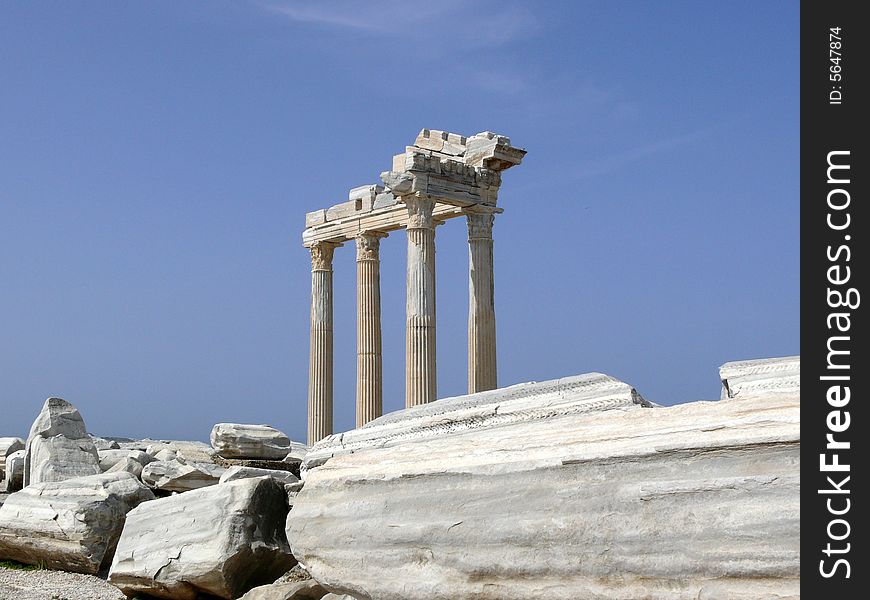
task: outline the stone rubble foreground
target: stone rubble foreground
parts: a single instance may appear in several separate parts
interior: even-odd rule
[[[90,573],[111,562],[110,580],[129,596],[142,592],[165,598],[193,598],[201,592],[228,599],[428,600],[468,597],[503,600],[538,597],[633,599],[720,597],[797,598],[799,554],[799,357],[730,363],[722,366],[723,400],[660,408],[614,377],[596,373],[527,384],[443,400],[386,415],[358,429],[328,437],[311,449],[290,441],[286,460],[228,459],[200,442],[120,441],[90,438],[106,473],[35,484],[10,495],[0,510],[0,557]],[[144,472],[153,465],[195,470],[205,486],[172,493]],[[314,578],[306,583],[276,578],[299,560]],[[6,458],[6,471],[23,471],[24,450]],[[302,482],[287,471],[302,459]],[[235,432],[251,427],[233,423]]]

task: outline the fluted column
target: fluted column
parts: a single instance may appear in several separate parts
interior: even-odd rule
[[[469,307],[468,330],[468,392],[472,393],[495,389],[497,385],[496,329],[494,301],[493,250],[492,229],[495,215],[490,212],[468,212],[467,216],[469,251]]]
[[[332,433],[333,429],[333,276],[332,265],[334,249],[341,244],[329,242],[316,242],[309,248],[312,260],[312,288],[310,322],[310,356],[308,406],[308,444],[311,445]]]
[[[427,403],[436,400],[436,337],[435,274],[435,225],[432,217],[435,201],[427,196],[405,196],[404,200],[408,211],[407,233],[408,237],[407,265],[406,340],[406,407]]]
[[[359,427],[381,416],[383,411],[382,402],[383,389],[381,315],[380,286],[380,266],[379,251],[380,239],[388,234],[377,232],[364,232],[356,237],[357,257],[357,372],[356,399],[356,426]]]

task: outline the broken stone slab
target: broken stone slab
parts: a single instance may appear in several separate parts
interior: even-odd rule
[[[294,484],[299,482],[299,478],[289,471],[282,471],[239,466],[232,466],[224,472],[219,481],[221,484],[240,479],[259,477],[271,477],[283,484]]]
[[[291,441],[291,448],[287,455],[282,460],[287,463],[292,464],[297,464],[302,462],[310,449],[307,445],[295,441]]]
[[[343,594],[329,593],[323,596],[321,600],[357,600],[351,596]]]
[[[520,164],[526,153],[524,149],[512,147],[508,137],[486,131],[467,138],[466,143],[466,151],[464,155],[465,163],[472,166],[481,167],[499,172]]]
[[[238,600],[321,600],[328,591],[314,580],[307,580],[301,581],[277,583],[257,587],[252,589]]]
[[[651,408],[652,404],[643,398],[633,387],[610,376],[596,373],[539,382],[531,382],[479,393],[449,398],[384,415],[355,430],[329,436],[318,443],[306,454],[302,467],[303,471],[321,464],[332,457],[373,447],[387,447],[412,441],[422,441],[477,429],[489,428],[564,415],[575,415],[606,410],[630,410]]]
[[[2,479],[5,472],[5,466],[6,458],[12,453],[25,448],[25,442],[22,438],[16,437],[0,437],[0,479]]]
[[[288,509],[282,485],[269,477],[240,480],[164,498],[143,504],[129,514],[110,569],[109,581],[130,597],[138,593],[179,600],[193,600],[200,592],[228,599],[237,598],[255,586],[272,582],[295,564],[283,530]]]
[[[800,356],[789,356],[789,357],[748,360],[729,362],[720,367],[719,372],[722,385],[721,398],[739,398],[771,393],[794,393],[800,389]]]
[[[52,397],[46,400],[40,413],[32,425],[26,444],[24,482],[25,486],[35,483],[56,481],[101,473],[97,452],[93,441],[87,433],[84,421],[80,413],[72,404],[61,398]]]
[[[170,492],[186,492],[209,486],[216,485],[225,470],[217,465],[205,463],[183,463],[177,460],[156,460],[145,465],[141,472],[142,482],[152,489]]]
[[[177,459],[177,452],[171,449],[167,448],[162,449],[158,450],[152,454],[147,455],[152,456],[155,460],[164,461],[173,461]]]
[[[155,499],[153,493],[128,473],[111,473],[66,479],[62,481],[34,483],[11,495],[0,509],[0,558],[9,559],[28,564],[40,564],[48,568],[94,574],[109,562],[123,527],[126,514],[140,503]]]
[[[5,492],[15,492],[22,489],[24,480],[25,450],[17,450],[6,457],[5,468],[6,466],[5,477]]]
[[[128,456],[117,462],[104,472],[106,473],[125,472],[132,473],[136,478],[141,478],[141,474],[144,466],[139,462]]]
[[[239,459],[254,459],[281,460],[285,458],[292,449],[290,439],[282,432],[268,425],[261,425],[226,423],[218,423],[213,428],[210,437],[212,447],[221,457]]]
[[[366,438],[355,437],[367,427],[343,435],[353,446],[353,453],[340,452],[339,435],[315,445],[311,454],[335,454],[317,467],[309,454],[305,485],[295,498],[287,522],[288,539],[297,559],[331,591],[363,598],[422,600],[471,597],[480,600],[525,600],[529,598],[646,598],[652,600],[710,598],[795,598],[800,596],[800,394],[768,393],[745,400],[732,399],[648,409],[612,402],[627,395],[615,383],[593,376],[586,381],[599,381],[600,394],[572,401],[556,389],[538,395],[528,386],[525,407],[522,393],[505,403],[513,417],[501,422],[502,408],[471,400],[438,401],[375,420]]]
[[[107,450],[98,450],[99,464],[103,472],[106,472],[117,463],[128,457],[138,462],[143,466],[155,460],[155,458],[142,451],[133,451],[125,449],[109,449]]]

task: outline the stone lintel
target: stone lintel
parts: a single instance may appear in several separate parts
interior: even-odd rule
[[[361,233],[371,231],[386,232],[405,229],[408,216],[405,204],[397,201],[391,206],[364,214],[337,220],[305,229],[302,236],[304,246],[309,247],[313,244],[320,241],[330,241],[339,243],[352,240]],[[503,212],[502,208],[491,206],[475,206],[459,207],[447,204],[437,203],[433,211],[433,218],[439,223],[452,218],[463,216],[468,210],[483,210],[499,213]]]

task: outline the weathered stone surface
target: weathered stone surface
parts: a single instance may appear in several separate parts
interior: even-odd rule
[[[258,587],[254,588],[241,597],[240,600],[321,600],[328,591],[314,580],[308,580],[306,581],[301,581],[278,583]]]
[[[291,484],[299,482],[299,478],[289,471],[284,471],[264,469],[240,466],[232,466],[224,472],[219,481],[221,483],[243,479],[266,476],[271,477],[283,484]]]
[[[771,393],[799,393],[800,387],[800,356],[791,356],[789,357],[760,359],[730,362],[722,365],[719,370],[722,386],[721,399],[743,397]]]
[[[129,595],[144,593],[159,597],[179,600],[194,599],[198,593],[207,593],[223,598],[237,598],[253,587],[273,581],[295,564],[282,528],[288,511],[283,486],[269,477],[241,480],[156,500],[142,505],[129,514],[110,571],[109,581]]]
[[[217,465],[205,463],[183,463],[177,460],[156,460],[144,466],[141,473],[142,481],[153,489],[166,491],[185,492],[217,484],[225,470]]]
[[[212,448],[222,457],[231,458],[280,460],[284,459],[292,449],[291,442],[284,433],[268,425],[258,425],[227,423],[219,423],[214,426],[210,436]]]
[[[321,600],[356,600],[352,596],[341,594],[329,593],[323,596]]]
[[[60,481],[70,478],[101,473],[97,452],[94,443],[87,433],[84,422],[78,410],[71,404],[65,400],[53,397],[46,400],[40,413],[31,428],[26,444],[24,485],[43,482]]]
[[[25,445],[25,441],[21,438],[17,437],[0,437],[0,479],[2,479],[5,472],[5,464],[7,456],[8,456],[14,452],[24,449]]]
[[[0,509],[0,558],[10,559],[29,564],[42,564],[49,568],[95,574],[111,557],[122,529],[127,512],[141,503],[153,499],[153,493],[128,473],[112,473],[73,478],[58,482],[34,483],[11,495]]]
[[[609,409],[638,409],[652,406],[629,385],[610,376],[594,373],[540,382],[530,382],[490,391],[445,399],[385,415],[360,428],[326,438],[309,451],[303,463],[303,470],[317,466],[332,457],[372,447],[388,447],[413,441],[421,441],[477,429],[544,419],[562,415],[581,414]]]
[[[14,492],[21,489],[24,481],[25,450],[18,450],[6,457],[5,488],[5,492]]]
[[[326,588],[360,598],[386,600],[577,598],[596,599],[798,598],[799,594],[799,438],[799,394],[776,394],[648,409],[628,402],[625,390],[568,402],[557,388],[551,392],[494,404],[481,401],[486,392],[388,415],[359,430],[323,440],[309,455],[304,488],[299,492],[287,522],[288,538],[297,558]]]

